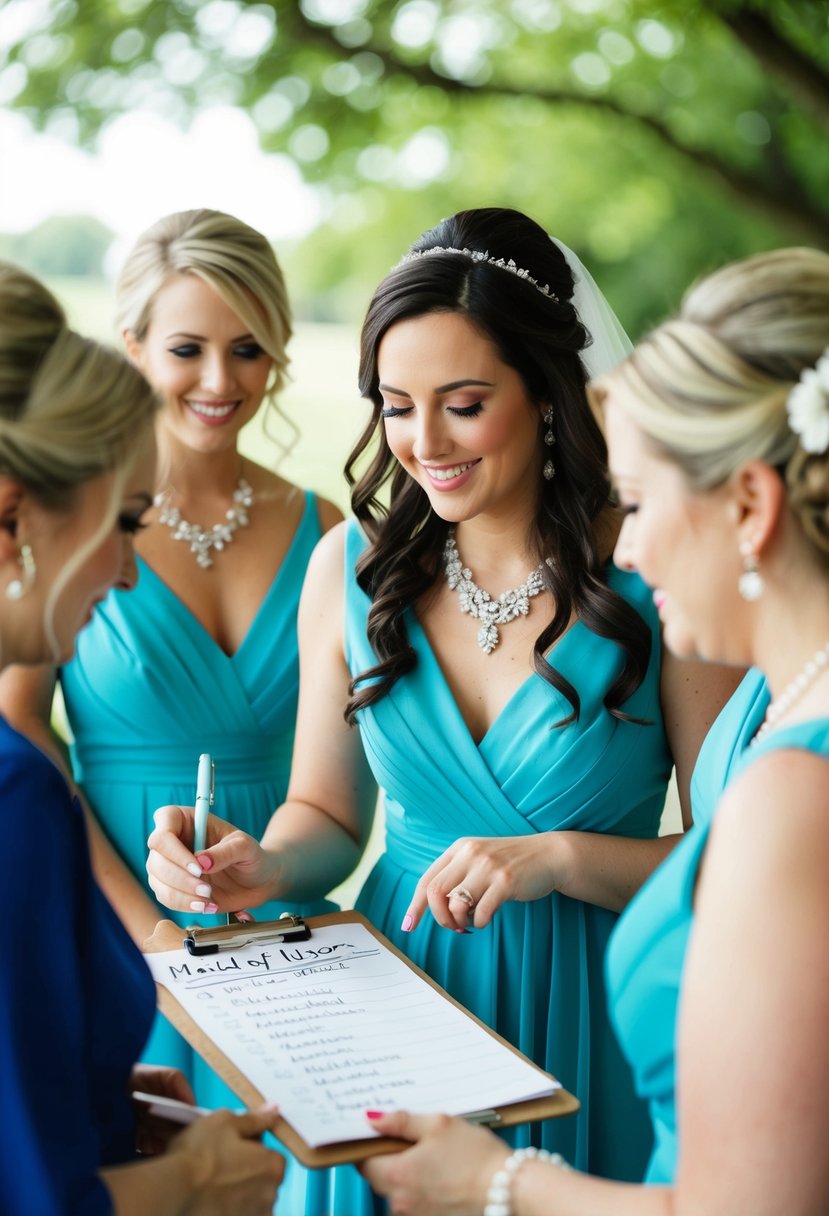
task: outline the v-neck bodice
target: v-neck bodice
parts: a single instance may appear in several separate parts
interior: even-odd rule
[[[153,594],[167,603],[167,611],[179,620],[182,630],[204,633],[208,647],[211,642],[224,657],[233,662],[243,663],[248,653],[252,653],[257,662],[258,648],[262,645],[264,629],[270,632],[273,626],[273,603],[280,595],[289,607],[296,599],[296,588],[301,587],[309,555],[309,542],[312,548],[320,536],[315,496],[306,490],[303,512],[284,557],[253,618],[239,646],[232,653],[224,650],[190,609],[155,570],[140,556],[136,555],[139,580],[153,585]]]
[[[407,627],[414,640],[414,644],[419,656],[419,661],[435,669],[434,678],[444,684],[449,698],[457,713],[463,718],[462,712],[427,633],[415,612],[410,610],[407,616]],[[514,713],[513,705],[520,707],[526,694],[531,693],[537,676],[534,671],[529,673],[513,691],[479,740],[475,740],[474,733],[463,719],[474,746],[488,750],[490,737],[495,734],[498,738],[502,721],[509,723]],[[561,648],[567,648],[569,637],[582,626],[578,619],[558,641],[553,649],[558,654]],[[571,708],[565,698],[559,697],[563,717],[569,715]],[[547,659],[551,662],[551,656],[548,652]]]
[[[99,777],[120,782],[144,781],[155,772],[174,783],[190,783],[199,752],[211,751],[222,760],[221,780],[288,777],[298,682],[296,615],[305,567],[320,533],[315,498],[310,492],[293,541],[237,652],[228,656],[193,614],[151,567],[138,558],[139,580],[133,592],[112,591],[79,637],[75,657],[60,673],[73,738],[76,775],[82,785]]]

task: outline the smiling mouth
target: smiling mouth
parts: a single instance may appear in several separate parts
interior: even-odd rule
[[[204,402],[192,401],[187,402],[190,409],[197,414],[207,418],[218,419],[228,417],[238,408],[239,402],[235,401],[218,405],[210,405]]]
[[[479,461],[472,461],[470,462],[448,467],[439,468],[423,465],[422,466],[431,479],[438,481],[447,481],[460,476]]]

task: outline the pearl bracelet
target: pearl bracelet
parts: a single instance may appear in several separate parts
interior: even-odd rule
[[[494,1174],[490,1182],[486,1197],[483,1216],[513,1216],[510,1201],[510,1188],[513,1177],[525,1160],[536,1159],[567,1170],[572,1168],[560,1154],[531,1146],[514,1151]]]

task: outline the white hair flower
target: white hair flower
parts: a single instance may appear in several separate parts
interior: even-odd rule
[[[829,451],[829,347],[813,367],[803,371],[799,382],[790,392],[786,404],[790,429],[799,437],[800,445],[804,451],[817,454]]]

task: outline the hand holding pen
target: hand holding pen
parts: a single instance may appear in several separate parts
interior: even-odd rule
[[[186,912],[209,913],[221,912],[235,913],[239,919],[252,919],[243,909],[261,904],[274,896],[277,862],[275,857],[261,848],[258,841],[209,811],[215,800],[215,768],[211,755],[203,754],[199,760],[195,807],[165,806],[155,812],[156,827],[147,841],[150,851],[147,862],[148,881],[159,902],[170,908]],[[192,840],[193,852],[188,846]]]

